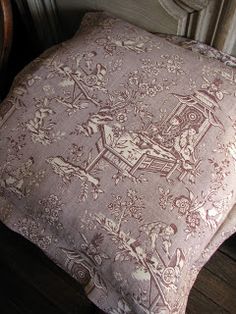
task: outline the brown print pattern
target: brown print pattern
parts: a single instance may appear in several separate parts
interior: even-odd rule
[[[108,121],[113,121],[113,116],[112,111],[107,108],[100,111],[90,117],[86,124],[81,127],[81,132],[90,137],[97,132],[102,135],[96,143],[98,154],[88,165],[86,169],[80,169],[80,178],[83,180],[87,175],[87,180],[93,185],[98,185],[98,181],[90,176],[89,173],[98,164],[101,159],[105,160],[115,167],[121,177],[127,177],[133,179],[138,170],[156,173],[157,171],[169,181],[172,175],[178,171],[178,178],[181,182],[188,173],[190,181],[194,182],[201,161],[195,156],[195,149],[205,135],[211,127],[217,127],[223,129],[223,125],[214,113],[215,109],[219,106],[217,100],[217,96],[220,92],[212,92],[211,85],[203,89],[197,91],[192,95],[183,95],[173,94],[178,100],[178,104],[166,119],[158,123],[152,122],[143,130],[122,132],[122,128],[117,134],[117,130],[114,126],[105,124]],[[56,170],[56,166],[61,169],[66,165],[61,156],[56,158],[50,158],[49,163],[52,164],[54,171],[62,176],[62,171]],[[120,122],[124,122],[128,119],[126,114],[119,113],[117,118]],[[219,80],[215,80],[212,84],[220,84]],[[71,170],[76,168],[70,163]],[[67,173],[69,176],[69,169],[67,166]],[[64,178],[66,178],[66,171],[64,171]]]
[[[235,69],[177,46],[190,46],[185,42],[180,42],[175,38],[162,39],[123,21],[98,13],[85,16],[79,33],[71,40],[54,47],[32,62],[16,79],[11,92],[1,106],[0,167],[0,217],[7,225],[41,247],[48,255],[82,284],[90,299],[106,312],[114,314],[129,313],[152,313],[179,314],[184,313],[189,291],[200,268],[221,241],[236,230],[235,214],[232,207],[235,202],[235,140],[236,136],[235,85]],[[208,55],[214,52],[192,43],[192,49]],[[221,54],[214,56],[227,63],[232,63],[233,59]]]
[[[177,248],[172,257],[169,250],[172,244],[171,239],[177,232],[177,228],[175,224],[167,224],[160,221],[153,222],[146,224],[141,224],[139,228],[139,236],[133,239],[131,231],[128,234],[123,231],[123,224],[127,222],[129,217],[142,222],[142,215],[141,211],[145,209],[142,199],[138,196],[136,191],[128,190],[126,201],[120,196],[114,196],[114,201],[108,205],[108,209],[111,210],[117,221],[107,218],[101,214],[96,217],[96,221],[118,247],[118,250],[114,258],[114,263],[125,263],[130,262],[135,264],[131,277],[139,281],[148,283],[148,292],[146,296],[145,302],[140,303],[140,295],[134,295],[132,298],[134,303],[138,303],[142,310],[148,312],[157,311],[161,308],[169,309],[168,295],[171,290],[176,291],[178,279],[185,262],[185,256],[181,249]],[[162,246],[162,251],[157,250],[158,244]],[[146,250],[141,244],[146,243]]]

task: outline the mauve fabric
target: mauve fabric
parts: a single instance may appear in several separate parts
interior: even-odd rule
[[[189,45],[170,37],[166,39],[149,33],[128,23],[101,13],[90,13],[85,16],[79,33],[72,39],[52,48],[36,59],[18,75],[8,96],[1,105],[0,154],[0,219],[10,228],[21,234],[39,247],[53,260],[82,284],[89,298],[105,312],[114,314],[131,313],[184,313],[189,292],[199,270],[223,241],[236,230],[235,197],[236,169],[236,71],[220,62],[184,48]],[[206,54],[212,53],[210,47]]]

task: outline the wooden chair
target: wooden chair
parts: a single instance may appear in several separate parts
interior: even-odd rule
[[[3,95],[5,83],[4,82],[4,74],[6,70],[6,67],[11,47],[12,42],[13,28],[13,19],[12,14],[11,5],[9,0],[0,0],[0,99],[2,95]]]

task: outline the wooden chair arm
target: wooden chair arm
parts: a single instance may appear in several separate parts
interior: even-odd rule
[[[2,74],[1,71],[2,72],[6,65],[11,47],[12,42],[13,28],[13,21],[12,10],[11,5],[9,0],[0,0],[0,71],[0,75]]]

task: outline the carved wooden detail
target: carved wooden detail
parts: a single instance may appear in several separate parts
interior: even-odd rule
[[[12,41],[12,35],[13,21],[12,16],[11,5],[9,0],[0,0],[0,70],[4,70],[3,69],[7,60],[10,49]]]
[[[5,94],[5,91],[7,84],[6,74],[8,59],[12,43],[13,27],[13,21],[10,0],[0,0],[0,100],[2,99]]]

